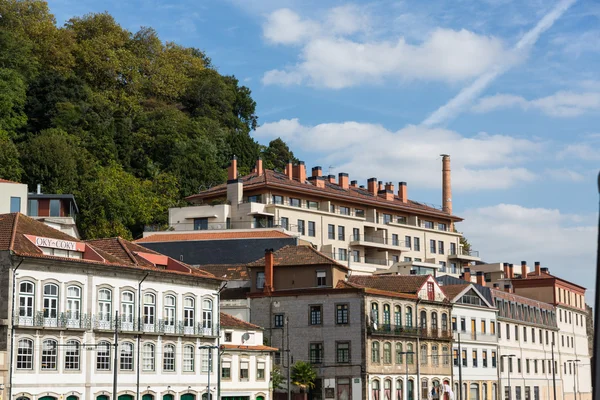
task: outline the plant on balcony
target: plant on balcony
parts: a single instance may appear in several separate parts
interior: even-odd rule
[[[466,254],[470,253],[471,249],[471,245],[468,241],[463,235],[460,239],[460,243],[462,246],[463,250]]]
[[[292,371],[291,376],[292,384],[299,387],[301,393],[305,393],[306,389],[314,388],[315,384],[316,377],[316,373],[310,363],[302,361],[297,361],[292,367]]]

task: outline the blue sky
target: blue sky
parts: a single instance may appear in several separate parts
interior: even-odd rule
[[[370,177],[392,182],[407,181],[410,199],[441,204],[441,152],[452,156],[454,212],[466,219],[458,226],[488,262],[541,261],[550,271],[589,288],[593,281],[598,198],[595,181],[600,159],[600,4],[590,0],[482,0],[438,1],[391,1],[353,2],[304,0],[156,1],[129,0],[96,2],[88,0],[50,0],[49,4],[60,25],[73,16],[108,10],[123,27],[135,32],[141,25],[156,28],[162,39],[205,50],[221,73],[232,74],[252,90],[261,126],[253,136],[264,145],[280,135],[309,167],[319,165],[331,173],[346,172],[363,183]]]

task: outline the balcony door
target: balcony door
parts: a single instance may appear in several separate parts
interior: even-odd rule
[[[428,300],[432,301],[435,300],[435,296],[434,285],[432,282],[428,282],[427,285],[427,292]]]

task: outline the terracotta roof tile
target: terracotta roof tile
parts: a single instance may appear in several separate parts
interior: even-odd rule
[[[348,267],[337,262],[331,258],[316,250],[311,246],[295,246],[287,245],[278,250],[273,253],[274,259],[274,266],[290,266],[313,265],[333,265],[345,269]],[[262,258],[254,262],[247,264],[247,267],[265,267],[265,257]]]
[[[445,293],[449,300],[452,300],[466,288],[472,285],[470,284],[460,284],[458,285],[447,285],[441,286],[441,290]]]
[[[541,275],[536,275],[534,270],[533,272],[529,272],[526,279],[513,279],[513,282],[519,281],[520,282],[525,282],[525,283],[529,280],[535,280],[552,279],[556,279],[570,284],[581,288],[585,290],[586,288],[582,286],[553,275],[547,272],[541,272]]]
[[[429,278],[429,275],[381,275],[377,276],[361,275],[356,275],[348,277],[348,283],[361,287],[369,288],[393,292],[415,294],[417,293]]]
[[[0,178],[0,183],[5,183],[18,184],[22,184],[19,182],[13,181]]]
[[[248,272],[246,266],[241,265],[221,264],[223,265],[216,264],[218,265],[203,265],[196,267],[200,269],[208,272],[215,276],[224,278],[228,280],[249,280]]]
[[[220,326],[223,328],[251,329],[254,330],[264,330],[260,326],[250,323],[232,316],[221,311],[220,316]]]
[[[329,183],[326,179],[324,188],[319,188],[307,181],[302,183],[297,180],[290,180],[285,174],[271,170],[265,170],[261,176],[254,173],[238,178],[243,184],[245,190],[249,190],[262,187],[275,187],[304,192],[311,195],[335,198],[351,202],[374,204],[378,206],[401,210],[409,212],[418,212],[452,219],[460,222],[462,218],[448,214],[437,208],[418,202],[410,200],[406,203],[402,202],[396,195],[393,201],[387,200],[382,197],[372,195],[368,190],[350,186],[348,189],[343,189],[336,184]],[[227,184],[221,184],[194,195],[188,196],[186,200],[191,201],[221,196],[226,194]]]
[[[357,289],[365,293],[375,295],[380,295],[394,297],[398,298],[411,299],[415,300],[419,297],[416,294],[402,293],[394,291],[385,290],[366,287],[356,284],[340,280],[337,284],[336,287],[337,290],[344,289]]]
[[[280,349],[272,347],[261,345],[248,345],[250,346],[245,345],[223,344],[222,343],[222,348],[226,350],[230,350],[251,351],[268,351],[270,352],[277,351]]]
[[[278,230],[263,230],[257,229],[253,231],[234,232],[236,231],[209,231],[189,233],[158,233],[136,240],[135,243],[171,242],[184,241],[217,240],[236,239],[259,238],[287,238],[292,236]]]
[[[554,307],[550,304],[543,302],[531,299],[526,297],[496,289],[491,289],[493,298],[499,298],[510,301],[523,304],[541,308],[542,309],[550,310],[554,310]]]

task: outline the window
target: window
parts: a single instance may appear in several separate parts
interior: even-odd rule
[[[281,217],[280,220],[282,229],[289,230],[289,218],[285,217]]]
[[[422,344],[420,348],[421,353],[420,356],[420,364],[423,365],[427,365],[428,363],[428,346],[424,344]]]
[[[171,295],[166,295],[164,299],[164,322],[166,330],[170,332],[174,332],[175,319],[176,313],[176,301],[175,296]]]
[[[480,400],[479,397],[479,384],[475,383],[471,383],[470,386],[469,400]]]
[[[429,396],[429,391],[428,382],[427,378],[423,378],[421,381],[421,395],[422,399],[427,399]]]
[[[389,342],[385,342],[383,346],[383,363],[386,364],[391,364],[392,362],[392,358],[391,343]]]
[[[348,324],[349,321],[348,316],[348,304],[337,304],[336,307],[336,324],[340,325],[344,324]]]
[[[65,370],[79,370],[80,366],[80,343],[75,340],[69,340],[66,342],[65,355]]]
[[[452,329],[455,333],[457,330],[457,319],[456,317],[452,317]]]
[[[51,339],[47,339],[43,341],[41,356],[41,370],[57,370],[57,344],[56,340]]]
[[[111,363],[111,344],[106,341],[102,341],[97,344],[96,350],[96,369],[99,371],[109,371]]]
[[[339,363],[349,363],[350,361],[350,343],[348,342],[336,342],[336,362]]]
[[[20,339],[18,343],[17,354],[17,359],[16,361],[17,369],[22,370],[33,369],[33,341],[29,339]]]
[[[409,306],[407,306],[405,311],[406,317],[406,322],[405,326],[409,328],[410,328],[413,326],[412,315],[412,308]]]
[[[314,221],[309,221],[308,224],[308,236],[313,237],[317,236],[316,235],[316,226]]]
[[[527,328],[525,327],[523,327],[523,341],[526,342],[527,342]]]
[[[435,254],[436,252],[436,241],[434,240],[430,240],[430,253]]]
[[[431,315],[431,327],[433,332],[437,331],[438,327],[438,321],[437,314],[436,312],[432,312]]]
[[[492,351],[491,353],[492,363],[492,368],[496,368],[497,367],[497,363],[496,352]]]
[[[224,335],[224,342],[232,342],[232,332],[225,332]]]
[[[344,215],[350,215],[350,209],[349,207],[339,206],[339,214]]]
[[[248,196],[248,203],[261,203],[262,201],[262,196],[260,195],[250,195],[252,196]]]
[[[446,272],[446,268],[447,264],[445,261],[439,261],[439,265],[441,266],[440,271],[442,272]]]
[[[146,325],[155,325],[155,295],[151,293],[147,293],[143,295],[143,323]]]
[[[263,361],[258,361],[257,364],[257,369],[256,376],[257,380],[264,380],[265,378],[265,362]]]
[[[495,321],[490,321],[490,334],[494,336],[495,336],[496,332],[496,325]]]
[[[508,323],[504,326],[506,326],[506,339],[509,340],[510,340],[510,326]]]
[[[478,365],[478,359],[477,350],[472,350],[472,365],[473,367],[477,367]]]
[[[305,235],[305,221],[303,220],[298,219],[297,221],[298,227],[298,232],[303,235]]]
[[[322,323],[322,306],[320,305],[312,305],[314,306],[310,306],[310,315],[309,324],[312,325],[321,325]]]
[[[441,316],[441,328],[443,332],[447,332],[448,330],[448,316],[446,313],[442,313]]]
[[[183,313],[184,319],[184,328],[194,328],[195,320],[195,301],[193,297],[188,296],[184,298],[184,308]]]
[[[201,348],[200,350],[201,366],[201,372],[208,372],[213,370],[211,353],[212,349],[205,348]]]
[[[155,367],[154,361],[155,357],[155,346],[149,343],[145,343],[143,347],[142,358],[142,369],[145,371],[154,371]]]
[[[438,230],[445,231],[447,231],[447,224],[443,223],[438,223]]]
[[[453,349],[453,365],[455,366],[459,366],[459,354],[458,349]]]
[[[38,204],[39,206],[38,200],[34,199],[29,199],[28,202],[28,214],[30,217],[34,217],[38,216]]]
[[[414,237],[413,240],[414,238],[413,242],[414,246],[413,250],[416,251],[420,251],[420,238],[418,237]]]
[[[21,198],[19,197],[10,197],[10,213],[14,213],[21,212]]]
[[[203,329],[212,331],[213,323],[212,324],[213,316],[213,304],[212,300],[208,299],[204,299],[202,302],[202,309],[203,314],[202,316],[203,320],[202,325]]]
[[[297,198],[290,198],[290,206],[295,207],[301,207],[301,200]]]
[[[400,342],[396,342],[395,350],[396,352],[396,364],[402,364],[403,362],[403,344]]]
[[[461,318],[461,332],[466,332],[466,320],[465,318]]]
[[[50,216],[53,217],[60,217],[60,200],[55,199],[51,199],[50,202]]]
[[[374,400],[380,400],[380,384],[379,380],[376,379],[372,381],[371,388],[372,394],[371,398]]]
[[[443,346],[442,352],[443,364],[444,366],[448,366],[450,365],[450,361],[449,348],[445,346],[444,348]]]
[[[334,240],[335,238],[335,225],[331,224],[328,224],[328,239]],[[355,240],[357,240],[356,238]]]
[[[194,346],[190,345],[185,345],[183,350],[183,372],[193,372],[194,370],[195,364],[195,357]]]
[[[44,284],[43,313],[46,324],[50,320],[54,320],[52,325],[56,325],[56,320],[58,316],[58,286],[54,284]]]
[[[411,365],[414,364],[414,360],[413,345],[412,343],[408,343],[406,347],[407,347],[406,352],[410,354],[407,354],[406,356],[407,364]]]
[[[208,230],[208,218],[195,218],[194,221],[194,230]]]
[[[538,374],[538,360],[533,360],[534,368],[534,373],[537,374]]]
[[[391,322],[390,305],[388,304],[384,304],[383,309],[383,325],[387,327],[389,327],[389,326]]]
[[[323,343],[319,342],[317,343],[310,343],[310,348],[309,352],[310,362],[313,364],[321,364],[323,361]]]
[[[419,326],[422,330],[426,330],[427,328],[427,312],[423,310],[420,313],[420,317]]]
[[[164,346],[163,351],[163,371],[172,372],[176,371],[175,370],[175,346],[168,344]]]
[[[282,328],[284,325],[284,314],[275,314],[274,317],[274,327],[277,328]]]
[[[444,254],[444,242],[442,241],[438,241],[438,254]]]
[[[120,319],[121,317],[122,325],[123,329],[129,328],[129,330],[133,330],[134,314],[134,295],[131,291],[126,291],[121,293],[121,314]]]
[[[265,277],[265,276],[264,272],[257,272],[256,279],[256,288],[259,289],[264,289]]]
[[[392,245],[397,246],[399,246],[399,239],[397,234],[392,234]]]
[[[374,302],[375,303],[371,303],[371,319],[373,324],[378,324],[379,322],[379,317],[378,304]]]
[[[483,319],[482,318],[480,322],[481,324],[481,333],[486,333],[486,321]]]
[[[521,388],[520,386],[516,386],[515,389],[515,399],[517,400],[521,400]]]
[[[309,209],[318,210],[319,208],[319,203],[315,201],[307,201],[307,208]]]
[[[432,346],[432,355],[431,353],[432,364],[434,367],[439,366],[439,350],[438,345],[434,344]]]
[[[249,376],[249,362],[247,361],[241,361],[240,364],[240,380],[244,380],[244,381],[248,380]]]
[[[72,321],[77,321],[80,319],[81,297],[81,289],[77,286],[71,286],[67,288],[67,311],[68,319]]]
[[[482,367],[486,368],[488,367],[487,356],[487,350],[482,350]]]
[[[27,282],[21,282],[19,286],[19,317],[31,318],[33,317],[34,303],[34,284],[26,281]]]
[[[335,206],[334,204],[330,204],[330,211],[331,213],[335,213]]]
[[[124,371],[133,371],[133,345],[130,343],[124,343],[120,345],[121,350],[120,357],[120,369]]]
[[[338,251],[338,260],[343,261],[347,261],[347,249],[343,248],[339,248]]]
[[[379,363],[380,361],[380,355],[379,342],[375,341],[374,340],[371,344],[371,359],[372,363]]]
[[[345,227],[343,226],[338,226],[338,240],[340,240],[344,241],[345,239]]]
[[[467,358],[467,350],[462,350],[461,355],[462,362],[462,366],[467,367],[468,363]]]
[[[111,311],[112,291],[108,289],[100,289],[98,292],[98,317],[101,322],[109,322],[111,319]]]
[[[363,209],[355,209],[355,216],[357,217],[364,218],[365,216],[365,210]]]
[[[275,204],[283,204],[283,196],[277,195],[273,195],[272,198],[272,203]]]
[[[434,229],[434,223],[431,221],[423,221],[423,227],[429,229]]]
[[[455,255],[457,254],[456,249],[456,243],[450,243],[450,250],[449,254],[451,255]]]
[[[402,324],[401,307],[399,306],[395,306],[394,309],[394,322],[397,327],[400,327]]]
[[[231,362],[229,361],[223,361],[221,364],[221,378],[224,380],[230,380],[231,378]]]

